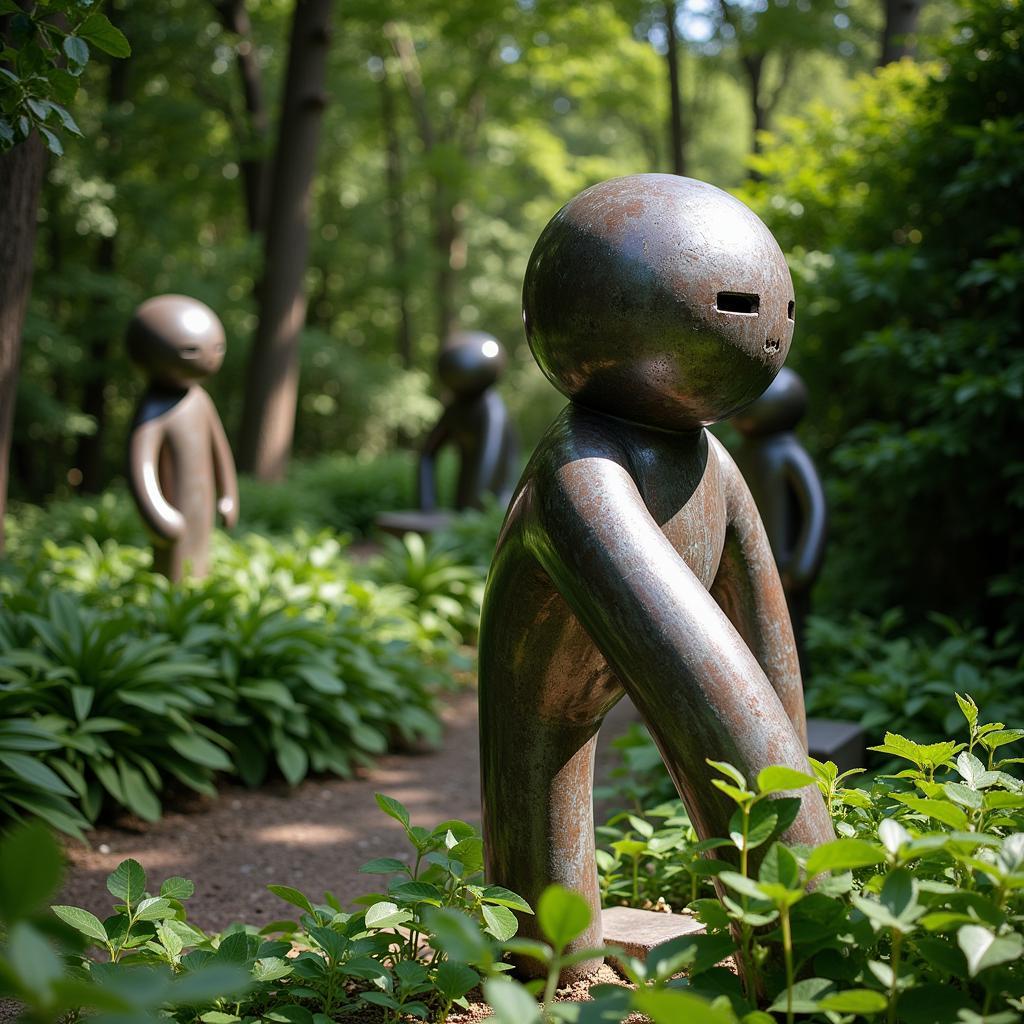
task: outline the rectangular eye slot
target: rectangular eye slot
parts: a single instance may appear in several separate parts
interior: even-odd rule
[[[716,306],[720,312],[724,312],[748,315],[757,315],[759,308],[759,296],[755,294],[730,292],[718,292]]]
[[[790,300],[788,304],[788,309],[787,313],[788,319],[792,321],[795,320],[795,300]]]

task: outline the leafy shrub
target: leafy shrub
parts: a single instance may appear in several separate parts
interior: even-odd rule
[[[402,825],[411,848],[410,859],[378,858],[360,870],[389,881],[384,893],[368,894],[355,902],[364,908],[348,914],[330,892],[320,904],[290,886],[272,884],[268,889],[299,912],[296,920],[279,920],[260,929],[240,924],[212,936],[187,920],[186,904],[196,888],[190,880],[172,876],[150,893],[144,869],[135,860],[124,860],[106,880],[115,902],[114,913],[103,921],[81,907],[54,905],[51,911],[71,932],[63,933],[72,966],[65,971],[36,924],[30,932],[17,920],[53,892],[60,872],[60,853],[46,834],[28,829],[15,833],[0,846],[0,866],[11,873],[0,887],[0,920],[11,929],[11,942],[0,950],[0,996],[11,995],[27,1002],[43,1021],[67,1010],[134,1011],[139,1017],[226,1024],[262,1018],[308,1024],[375,1009],[382,1024],[407,1015],[441,1022],[481,980],[477,970],[446,958],[431,923],[480,930],[490,940],[505,942],[517,932],[516,912],[531,913],[529,906],[512,891],[482,883],[482,840],[473,826],[452,819],[429,830],[411,823],[408,810],[396,800],[378,794],[379,808]],[[28,876],[33,885],[29,893],[14,893],[13,879]],[[125,1006],[124,994],[136,991],[133,1004]],[[41,858],[45,871],[33,866],[32,858]],[[85,944],[97,952],[86,956]],[[32,964],[29,953],[43,960]]]
[[[1024,234],[1012,214],[1024,183],[1024,119],[1018,87],[1024,72],[1020,6],[1013,0],[964,0],[962,22],[941,51],[942,63],[927,66],[901,61],[858,80],[848,108],[817,106],[808,116],[786,122],[755,163],[760,176],[745,196],[764,217],[792,258],[797,290],[797,339],[792,358],[808,384],[813,403],[804,434],[828,473],[833,539],[819,595],[819,607],[831,614],[857,609],[876,615],[899,605],[914,619],[935,608],[964,621],[983,621],[994,634],[1012,613],[1020,626],[1021,554],[1020,511],[1024,498],[1018,411],[1024,388]]]
[[[234,771],[249,785],[259,784],[272,769],[295,785],[310,771],[347,775],[396,741],[436,740],[440,734],[434,699],[463,662],[444,637],[454,626],[423,627],[404,590],[356,576],[340,542],[331,535],[296,534],[291,540],[216,536],[215,570],[207,579],[174,586],[148,572],[149,552],[112,541],[61,546],[49,539],[33,548],[28,531],[17,534],[0,580],[0,708],[7,714],[0,730],[0,777],[9,780],[0,797],[0,814],[9,817],[32,813],[75,835],[107,806],[121,806],[149,821],[158,817],[168,782],[212,795],[216,772]]]
[[[933,615],[934,635],[905,635],[901,613],[893,610],[876,620],[855,613],[842,623],[815,616],[808,619],[806,641],[811,670],[806,696],[809,714],[859,721],[869,733],[883,727],[898,731],[910,730],[923,739],[940,739],[956,729],[958,712],[951,699],[954,691],[970,692],[994,717],[1015,722],[1024,718],[1024,651],[1007,630],[991,644],[981,628],[966,629],[943,617]]]

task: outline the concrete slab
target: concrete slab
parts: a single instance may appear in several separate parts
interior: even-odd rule
[[[662,913],[628,907],[611,907],[602,911],[602,921],[605,943],[621,946],[631,955],[639,959],[644,959],[652,949],[661,944],[684,935],[705,933],[705,926],[689,915]]]

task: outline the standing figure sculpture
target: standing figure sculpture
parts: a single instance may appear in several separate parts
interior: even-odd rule
[[[762,222],[743,204],[711,185],[671,175],[645,174],[606,181],[583,192],[556,214],[537,242],[525,274],[524,319],[531,350],[545,375],[571,400],[544,435],[513,497],[488,578],[480,638],[480,715],[484,836],[489,878],[534,902],[549,882],[581,892],[592,908],[592,924],[574,948],[594,946],[601,941],[600,903],[595,862],[592,795],[595,740],[606,712],[627,692],[651,731],[699,836],[726,836],[734,804],[712,784],[706,758],[730,762],[752,781],[763,767],[782,764],[808,773],[803,699],[799,667],[779,576],[753,500],[731,457],[704,426],[733,414],[761,393],[783,366],[793,332],[793,286],[780,248]],[[817,845],[835,837],[828,813],[816,787],[800,790],[801,810],[782,838]],[[520,931],[536,936],[534,918],[526,918]]]
[[[420,511],[432,512],[437,508],[436,456],[442,446],[451,442],[459,450],[460,462],[454,506],[458,510],[480,507],[484,493],[495,494],[504,505],[510,497],[517,451],[515,432],[503,400],[494,387],[507,365],[506,351],[492,335],[478,331],[466,331],[454,335],[445,343],[438,360],[438,377],[453,396],[436,425],[422,445],[417,478],[417,500]]]
[[[203,303],[181,295],[163,295],[145,301],[135,312],[126,334],[129,356],[145,371],[150,381],[135,414],[129,441],[129,482],[139,511],[154,539],[154,570],[177,582],[187,573],[199,577],[207,573],[209,540],[218,512],[229,529],[237,523],[239,504],[235,466],[225,432],[213,402],[197,382],[217,372],[224,360],[225,334],[218,317]]]
[[[795,428],[806,412],[808,400],[806,385],[795,371],[784,367],[766,391],[753,403],[731,420],[744,439],[735,452],[735,458],[759,510],[780,574],[803,672],[807,670],[803,656],[804,623],[810,607],[810,590],[820,570],[824,554],[827,529],[826,503],[822,484],[812,460],[795,433]]]

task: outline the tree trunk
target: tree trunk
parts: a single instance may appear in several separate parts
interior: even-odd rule
[[[3,519],[6,508],[9,460],[22,331],[31,290],[38,201],[45,163],[45,151],[39,135],[34,134],[0,157],[0,258],[0,554],[4,548],[5,536]]]
[[[924,0],[882,0],[884,9],[884,23],[879,67],[900,59],[905,56],[913,56],[915,51],[914,34],[916,30]]]
[[[269,133],[269,121],[263,87],[262,74],[254,49],[251,23],[244,0],[215,0],[214,5],[226,30],[239,37],[236,47],[237,64],[247,118],[246,135],[240,142],[241,149],[239,161],[245,193],[247,221],[251,233],[261,233],[265,226],[268,192],[266,151]]]
[[[755,155],[761,152],[760,132],[767,130],[769,122],[769,112],[764,101],[762,93],[762,84],[764,60],[764,54],[753,54],[743,58],[743,63],[747,73],[749,88],[749,99],[752,116],[752,129],[751,150]]]
[[[259,324],[249,355],[239,451],[240,468],[266,480],[280,480],[285,474],[293,439],[298,387],[300,333],[305,319],[306,303],[303,280],[308,258],[311,189],[326,98],[325,85],[332,0],[296,0],[269,203]]]
[[[95,422],[95,431],[90,435],[83,435],[78,442],[75,464],[81,473],[81,489],[86,492],[96,493],[106,484],[103,455],[105,444],[107,417],[106,389],[112,337],[109,332],[101,329],[93,336],[89,346],[89,362],[82,402],[82,411]],[[108,113],[126,101],[128,60],[115,59],[110,62],[108,75],[107,106]],[[98,274],[111,275],[115,271],[116,241],[115,237],[103,237],[98,246],[95,264]],[[109,177],[115,181],[120,163],[120,140],[107,124],[106,129]],[[96,320],[103,321],[102,311],[110,299],[100,299],[95,305]]]
[[[673,174],[686,175],[685,151],[685,132],[682,105],[676,25],[678,9],[676,0],[668,0],[665,7],[665,21],[667,46],[666,57],[668,68],[670,108],[670,148]]]
[[[394,95],[386,71],[381,74],[381,111],[386,143],[387,206],[399,318],[397,337],[397,351],[405,368],[410,368],[413,361],[411,324],[408,306],[408,272],[406,252],[406,236],[403,206],[403,188],[400,140],[397,128]]]
[[[454,207],[443,184],[435,177],[435,225],[434,236],[437,265],[436,280],[438,327],[438,345],[443,346],[451,333],[456,329],[457,321],[455,306],[456,254],[461,248],[461,233],[460,226],[454,214]]]

